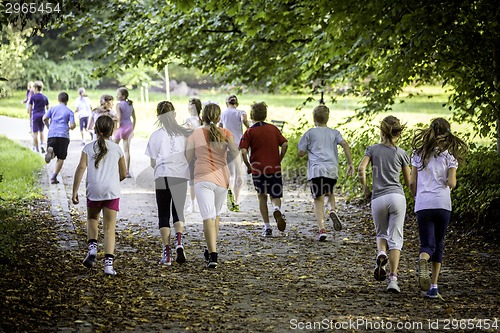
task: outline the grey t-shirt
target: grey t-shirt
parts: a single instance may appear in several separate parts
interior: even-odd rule
[[[376,144],[366,148],[365,156],[369,156],[371,158],[372,166],[372,200],[381,196],[392,193],[398,193],[404,195],[404,191],[400,182],[400,173],[403,167],[404,166],[410,166],[410,157],[404,150],[399,147],[389,146],[382,144]]]
[[[339,131],[328,127],[316,127],[308,130],[300,139],[298,145],[298,149],[302,151],[308,152],[308,180],[319,177],[325,177],[334,179],[338,179],[338,152],[337,145],[341,143],[343,139]]]

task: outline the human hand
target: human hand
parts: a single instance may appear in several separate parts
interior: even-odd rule
[[[74,205],[79,204],[79,202],[78,193],[74,193],[72,197],[72,201]]]
[[[354,174],[354,168],[351,162],[349,165],[348,163],[347,170],[347,175],[349,176],[353,176]]]

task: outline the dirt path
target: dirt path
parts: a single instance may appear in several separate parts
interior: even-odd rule
[[[286,231],[273,238],[262,238],[260,217],[256,197],[251,187],[245,192],[239,213],[225,211],[222,215],[219,248],[219,267],[215,270],[206,270],[201,252],[204,244],[201,219],[198,213],[187,214],[186,250],[188,262],[160,268],[157,264],[161,250],[152,180],[152,172],[144,155],[145,139],[132,140],[132,179],[126,179],[122,184],[121,210],[118,216],[116,263],[117,277],[107,279],[102,273],[102,260],[98,260],[97,268],[89,270],[80,264],[85,254],[85,208],[83,204],[76,206],[69,204],[73,175],[81,150],[77,136],[71,143],[68,158],[63,168],[62,181],[59,185],[49,185],[48,178],[54,162],[48,165],[42,177],[42,183],[49,199],[50,210],[55,219],[59,255],[64,259],[63,272],[58,273],[61,280],[50,286],[59,297],[56,308],[39,322],[44,323],[50,319],[53,325],[43,324],[40,329],[62,332],[127,331],[149,332],[168,331],[280,332],[301,331],[385,331],[408,332],[455,331],[499,331],[499,305],[498,266],[500,259],[498,246],[486,245],[451,233],[448,239],[440,285],[444,300],[425,300],[418,288],[414,272],[418,248],[416,225],[413,215],[407,217],[405,229],[405,243],[400,266],[400,294],[386,293],[386,283],[373,280],[375,240],[368,206],[347,205],[341,198],[339,214],[343,221],[343,231],[330,232],[327,243],[315,242],[316,231],[312,202],[307,191],[287,186],[283,204],[288,222]],[[85,194],[82,183],[81,198]]]

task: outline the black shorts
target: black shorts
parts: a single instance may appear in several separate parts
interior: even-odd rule
[[[47,139],[47,147],[52,147],[54,151],[54,155],[60,160],[65,160],[67,156],[68,150],[68,148],[70,141],[68,138],[56,137],[51,137]]]
[[[310,183],[311,191],[313,198],[317,198],[323,195],[328,195],[333,193],[333,190],[337,182],[337,179],[335,179],[324,177],[319,177],[315,178],[311,178]]]
[[[260,194],[264,194],[262,193],[269,194],[273,198],[281,198],[283,195],[283,191],[282,176],[280,172],[275,174],[266,174],[252,175],[254,185],[256,191]]]
[[[88,124],[89,117],[82,117],[79,119],[80,125],[79,124],[80,128],[80,131],[82,131],[87,128]]]

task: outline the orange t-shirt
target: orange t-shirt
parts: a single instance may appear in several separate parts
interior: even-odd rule
[[[195,150],[195,158],[194,179],[195,183],[205,181],[211,182],[225,188],[229,188],[229,178],[230,176],[226,158],[227,158],[227,141],[223,142],[219,148],[215,143],[208,145],[208,129],[202,128],[200,127],[195,129],[188,139],[189,144],[193,145]],[[222,131],[225,140],[233,136],[230,131],[224,128],[218,128]]]

